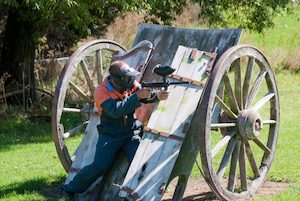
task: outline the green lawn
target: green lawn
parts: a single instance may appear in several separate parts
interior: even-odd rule
[[[57,156],[51,136],[50,123],[30,121],[24,116],[15,116],[9,119],[2,117],[0,123],[0,200],[57,200],[60,196],[59,192],[48,192],[47,189],[61,185],[65,178],[65,173]],[[298,135],[300,128],[299,122],[300,118],[299,107],[300,109],[300,74],[294,74],[287,71],[281,71],[277,76],[278,85],[280,93],[281,109],[281,126],[276,156],[267,179],[274,181],[284,181],[291,182],[291,187],[286,191],[271,199],[272,200],[295,200],[300,193],[300,165],[299,161],[300,157],[300,139]],[[199,174],[195,167],[195,175]]]
[[[50,186],[60,185],[64,182],[65,173],[58,159],[52,140],[50,126],[50,122],[36,122],[27,120],[24,116],[15,116],[10,119],[2,118],[0,124],[0,188],[0,200],[50,200],[52,196],[44,196],[43,193],[47,195],[47,192],[42,191]],[[17,112],[16,115],[20,115]],[[57,200],[55,197],[53,200]]]

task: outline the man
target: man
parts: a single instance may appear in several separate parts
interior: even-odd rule
[[[74,195],[74,193],[83,193],[96,179],[105,174],[115,158],[115,157],[119,150],[123,150],[130,164],[132,160],[139,144],[139,137],[134,135],[134,127],[136,119],[134,114],[137,108],[139,110],[137,118],[143,121],[146,120],[145,113],[149,113],[149,107],[141,107],[143,102],[147,102],[147,100],[151,95],[150,89],[143,89],[138,82],[133,79],[140,73],[129,66],[124,61],[115,61],[110,66],[109,71],[110,75],[95,89],[94,94],[95,104],[98,109],[98,111],[101,122],[98,126],[99,138],[96,147],[96,151],[94,161],[93,163],[83,168],[74,178],[70,183],[62,186],[62,190],[66,192],[70,196]],[[161,91],[156,94],[155,100],[163,100],[167,99],[168,95],[167,91]]]

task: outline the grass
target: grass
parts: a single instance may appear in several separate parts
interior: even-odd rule
[[[58,192],[58,186],[64,182],[66,174],[61,165],[55,150],[51,135],[50,122],[30,120],[18,110],[9,115],[1,115],[0,120],[0,200],[67,200]],[[300,139],[298,135],[300,128],[299,122],[300,118],[299,107],[300,109],[300,74],[294,73],[295,69],[291,71],[281,70],[285,68],[290,69],[297,68],[297,62],[293,63],[293,67],[286,66],[288,60],[293,57],[299,60],[300,38],[299,26],[300,6],[297,6],[293,15],[275,18],[275,28],[267,31],[264,36],[253,33],[244,32],[241,43],[252,44],[262,50],[272,64],[277,69],[276,74],[280,96],[281,110],[281,126],[278,144],[275,158],[267,178],[272,181],[284,181],[291,182],[290,188],[274,197],[263,198],[263,200],[300,200],[300,165],[299,161],[300,157]],[[200,175],[196,167],[193,171],[194,176]]]
[[[65,200],[57,190],[48,193],[46,189],[52,189],[62,184],[66,175],[57,156],[52,140],[50,126],[50,122],[33,121],[18,113],[10,118],[1,117],[0,126],[0,187],[0,200]],[[300,120],[300,113],[296,112],[300,105],[300,75],[287,71],[277,72],[277,78],[280,95],[281,107],[281,126],[276,155],[267,179],[274,181],[286,181],[291,182],[291,187],[286,191],[272,198],[265,198],[269,200],[296,200],[300,192],[300,165],[299,161],[300,155],[300,139],[297,135],[300,129],[299,118]],[[199,175],[199,171],[195,167],[194,176]]]
[[[15,116],[9,119],[2,118],[0,124],[0,167],[0,200],[57,200],[59,199],[43,195],[43,190],[56,185],[60,185],[64,182],[65,173],[58,159],[52,140],[50,132],[50,126],[49,122],[35,122],[29,120],[18,112],[17,116]]]
[[[264,54],[268,56],[269,61],[273,67],[278,70],[283,69],[287,69],[298,72],[300,69],[300,60],[298,59],[300,56],[300,31],[299,33],[300,25],[300,5],[292,7],[292,14],[284,16],[277,16],[274,21],[275,24],[273,28],[265,31],[264,34],[252,33],[248,31],[244,31],[243,35],[241,39],[241,43],[254,45],[254,46],[259,48]]]

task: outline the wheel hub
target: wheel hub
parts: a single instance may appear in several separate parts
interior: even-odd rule
[[[253,140],[257,138],[258,137],[263,126],[262,122],[262,118],[260,114],[257,111],[249,109],[244,109],[246,110],[242,110],[238,116],[238,125],[239,133],[244,139]]]

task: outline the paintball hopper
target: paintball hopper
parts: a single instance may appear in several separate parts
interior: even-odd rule
[[[160,76],[165,77],[171,74],[175,71],[175,69],[169,66],[161,66],[159,63],[158,66],[157,64],[153,70],[153,72]]]

